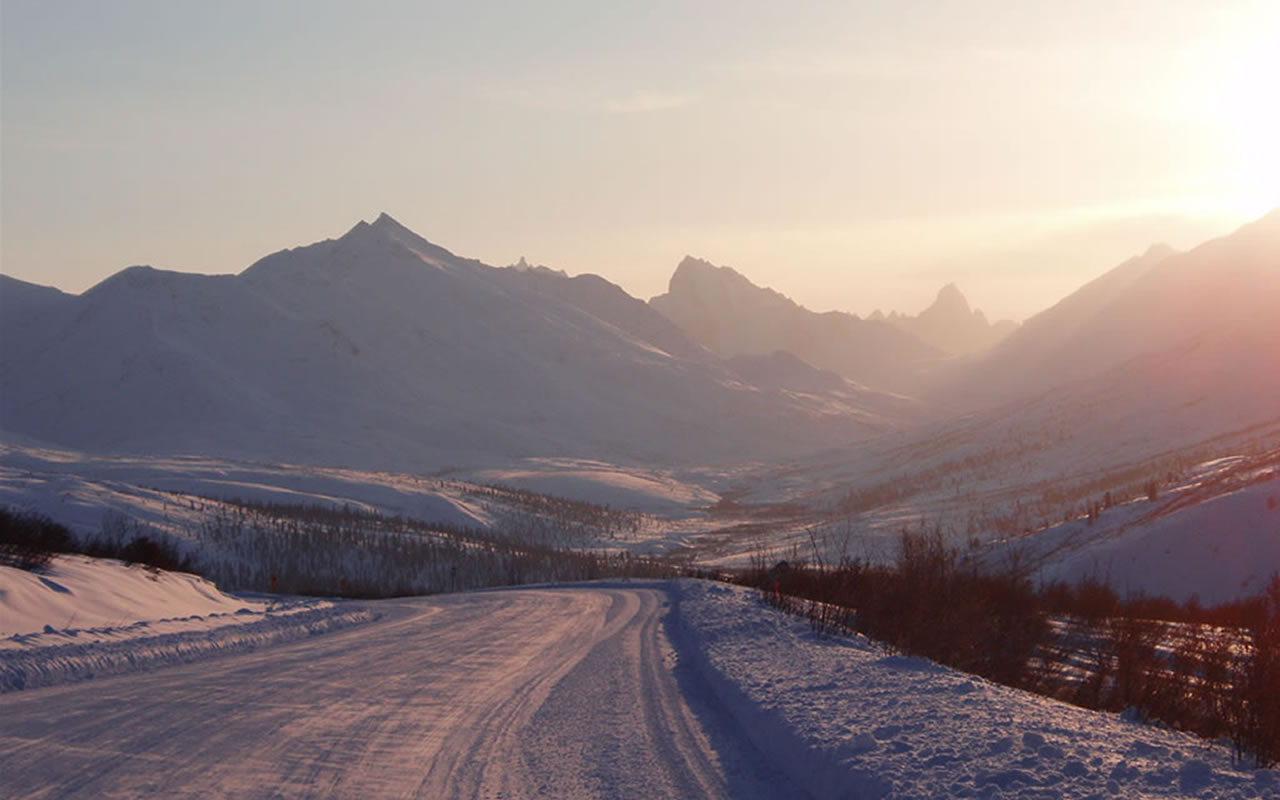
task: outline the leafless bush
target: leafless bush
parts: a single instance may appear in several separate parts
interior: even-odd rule
[[[57,553],[70,552],[74,550],[74,539],[67,528],[42,515],[18,512],[0,506],[0,563],[28,570],[35,570],[45,568]]]
[[[1073,585],[1053,584],[1036,593],[1014,567],[1003,574],[980,574],[965,566],[936,534],[903,534],[898,561],[890,566],[846,560],[834,568],[817,569],[798,562],[767,566],[761,557],[740,580],[760,587],[766,603],[806,619],[821,633],[861,632],[903,653],[922,656],[967,672],[1095,709],[1122,711],[1211,738],[1230,737],[1238,758],[1264,768],[1280,764],[1280,575],[1273,579],[1264,596],[1205,609],[1197,601],[1179,605],[1164,598],[1134,597],[1124,600],[1095,576]]]

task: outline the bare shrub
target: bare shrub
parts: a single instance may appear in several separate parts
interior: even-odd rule
[[[5,507],[0,507],[0,563],[28,570],[46,568],[56,553],[70,552],[74,546],[74,539],[67,528],[40,514],[17,512]]]

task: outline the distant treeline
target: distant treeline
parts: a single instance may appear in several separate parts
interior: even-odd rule
[[[637,533],[651,526],[654,519],[640,512],[615,509],[608,506],[554,496],[497,484],[485,484],[466,488],[467,495],[483,499],[497,501],[524,513],[517,523],[545,534],[560,533],[573,533],[595,539],[614,539]]]
[[[131,525],[125,518],[110,514],[104,515],[103,528],[94,536],[78,538],[65,526],[44,515],[32,512],[21,512],[0,505],[0,563],[28,570],[39,570],[47,567],[56,554],[73,553],[102,558],[115,558],[130,564],[137,564],[157,569],[193,571],[194,563],[167,535]]]
[[[203,547],[220,554],[209,569],[209,576],[221,585],[266,591],[368,598],[422,594],[539,582],[576,581],[612,577],[659,577],[674,574],[674,568],[666,562],[618,553],[566,548],[535,537],[506,532],[500,534],[481,528],[387,516],[349,506],[338,508],[227,500],[227,505],[206,516],[195,538]]]
[[[79,536],[47,517],[0,508],[0,561],[29,569],[45,568],[56,553],[73,553],[112,558],[153,568],[187,571],[206,577],[225,589],[358,598],[380,598],[543,582],[579,581],[615,577],[670,577],[680,571],[672,562],[621,553],[557,547],[535,539],[474,528],[383,515],[357,508],[205,499],[199,502],[199,523],[178,535],[115,512],[105,512],[100,530]]]
[[[1225,454],[1241,456],[1241,462],[1207,481],[1212,485],[1247,482],[1256,470],[1280,470],[1280,454],[1273,437],[1257,439],[1272,428],[1272,423],[1231,434],[1229,444],[1217,441],[1151,458],[1140,463],[1095,474],[1049,478],[1018,491],[1001,491],[1002,502],[980,501],[968,509],[964,519],[947,522],[947,533],[957,538],[990,534],[1002,539],[1024,535],[1078,518],[1092,524],[1110,508],[1140,497],[1154,502],[1173,488],[1187,483],[1192,468]],[[1048,447],[1048,440],[1028,440],[1018,437],[999,447],[988,448],[965,457],[902,473],[872,485],[850,487],[834,504],[831,515],[847,517],[897,505],[920,496],[946,492],[956,497],[971,490],[974,485],[999,476],[1000,467]],[[926,458],[932,451],[910,452],[913,458]]]

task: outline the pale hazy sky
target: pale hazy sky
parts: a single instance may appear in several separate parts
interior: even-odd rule
[[[1156,240],[1187,247],[1280,205],[1280,4],[1272,0],[931,0],[852,2],[553,0],[531,3],[317,0],[151,0],[0,0],[2,272],[77,293],[130,263],[201,272],[237,272],[267,252],[335,236],[382,210],[454,252],[500,265],[525,257],[573,273],[596,271],[644,299],[660,291],[685,252],[731,266],[817,310],[921,309],[943,283],[954,281],[993,316],[1025,317]]]

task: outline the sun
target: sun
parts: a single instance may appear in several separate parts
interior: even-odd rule
[[[1219,156],[1219,176],[1224,210],[1251,217],[1260,215],[1280,206],[1280,11],[1263,14],[1260,26],[1242,35],[1234,45],[1217,53],[1222,62],[1208,67],[1214,78],[1206,83],[1203,101],[1207,123],[1214,136]]]

